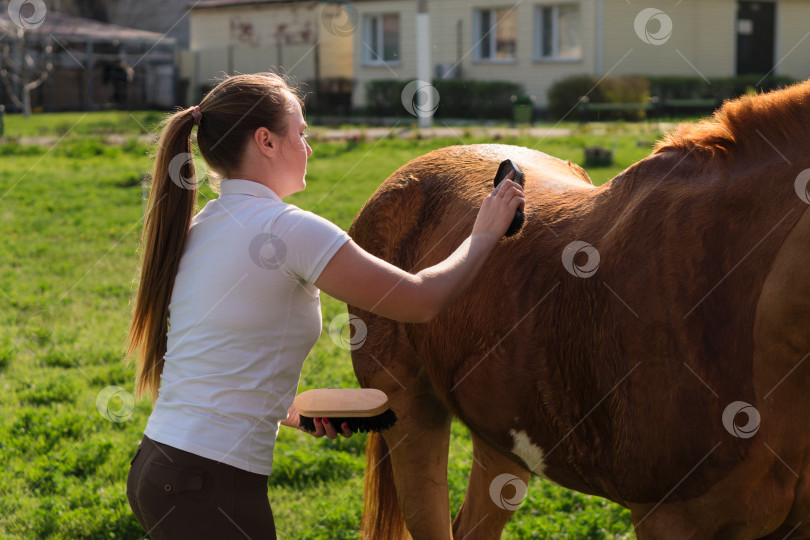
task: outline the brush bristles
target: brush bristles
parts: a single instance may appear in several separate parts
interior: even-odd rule
[[[368,417],[327,417],[330,423],[335,426],[336,431],[341,431],[343,422],[348,423],[349,429],[353,432],[380,432],[388,429],[394,426],[397,420],[396,415],[392,409],[389,409],[379,415]],[[308,417],[300,415],[300,425],[306,430],[311,432],[315,431],[314,418]]]

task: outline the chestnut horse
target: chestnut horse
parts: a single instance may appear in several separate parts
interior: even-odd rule
[[[525,171],[526,223],[518,235],[502,239],[467,292],[429,324],[402,324],[349,306],[367,327],[365,343],[351,354],[360,385],[385,390],[401,420],[393,429],[369,439],[364,534],[386,540],[410,535],[417,539],[499,538],[533,473],[575,490],[604,497],[630,509],[637,538],[810,538],[810,361],[810,196],[810,81],[786,89],[728,102],[710,119],[680,127],[655,146],[654,153],[597,188],[580,167],[533,150],[503,145],[455,146],[434,151],[403,166],[382,184],[355,219],[349,234],[365,249],[413,273],[443,260],[468,234],[501,160],[511,158]],[[470,429],[475,457],[464,504],[451,524],[446,480],[451,417],[456,416]]]

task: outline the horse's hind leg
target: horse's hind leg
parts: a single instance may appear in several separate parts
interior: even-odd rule
[[[463,505],[453,523],[454,540],[480,540],[499,539],[506,523],[525,497],[525,489],[531,477],[531,473],[508,458],[472,433],[474,455],[467,492]]]
[[[398,500],[407,529],[415,540],[428,539],[451,539],[447,469],[451,416],[431,391],[408,387],[407,391],[402,390],[389,397],[400,418],[393,428],[383,433],[389,449]]]
[[[383,432],[384,445],[374,444],[368,461],[364,534],[371,540],[400,538],[402,519],[414,539],[451,539],[451,534],[447,469],[451,415],[435,393],[400,325],[381,318],[367,317],[368,337],[364,345],[352,352],[356,375],[362,386],[380,389],[388,395],[390,407],[397,413],[398,421],[393,427]],[[370,441],[379,442],[378,435],[372,435]]]

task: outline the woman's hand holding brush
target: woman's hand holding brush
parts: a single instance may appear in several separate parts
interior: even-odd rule
[[[321,437],[325,436],[331,439],[335,439],[339,433],[344,437],[347,438],[353,434],[344,421],[340,432],[337,431],[335,426],[330,423],[327,418],[314,418],[315,431],[309,431],[302,426],[300,420],[300,416],[293,403],[288,409],[287,418],[280,423],[283,425],[295,428],[310,434],[315,437]]]

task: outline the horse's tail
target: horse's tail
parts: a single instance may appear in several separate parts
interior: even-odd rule
[[[364,501],[365,505],[362,522],[362,538],[370,540],[386,539],[395,540],[402,538],[405,532],[405,525],[398,502],[394,479],[393,470],[386,441],[380,434],[371,432],[368,437],[366,450],[367,460]]]

